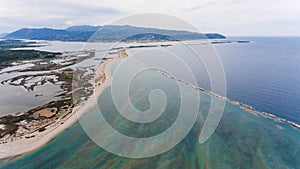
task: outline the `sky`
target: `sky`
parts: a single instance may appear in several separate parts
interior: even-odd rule
[[[0,33],[8,33],[24,27],[37,28],[45,27],[63,29],[73,25],[99,25],[110,24],[122,18],[137,14],[148,13],[157,13],[170,15],[185,20],[194,26],[203,33],[210,32],[215,32],[223,34],[227,36],[300,36],[300,0],[184,0],[103,0],[11,0],[0,0]]]

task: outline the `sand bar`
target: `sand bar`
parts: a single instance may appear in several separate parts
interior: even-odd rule
[[[11,141],[0,145],[0,159],[21,155],[35,150],[39,148],[47,143],[56,136],[63,131],[75,123],[81,115],[96,104],[96,98],[98,98],[104,89],[110,85],[112,79],[110,73],[110,64],[115,61],[124,58],[128,55],[124,55],[124,51],[119,51],[119,58],[114,58],[108,59],[101,63],[98,69],[96,70],[94,79],[92,79],[92,83],[94,86],[94,93],[87,101],[82,103],[78,106],[74,108],[72,113],[65,118],[65,121],[59,121],[48,126],[46,130],[42,132],[38,132],[32,133],[33,137],[29,138],[24,138]],[[105,77],[101,83],[101,85],[96,84],[97,79],[104,75]]]

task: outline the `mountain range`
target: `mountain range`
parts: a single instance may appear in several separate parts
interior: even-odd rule
[[[4,38],[7,34],[8,33],[2,33],[4,34],[0,34],[0,38]]]
[[[212,33],[202,34],[195,32],[184,31],[178,30],[172,30],[153,28],[138,27],[134,26],[126,25],[112,25],[96,26],[82,25],[80,26],[74,26],[63,29],[41,28],[23,28],[8,34],[3,37],[9,39],[20,39],[43,40],[48,40],[71,41],[101,41],[105,42],[114,41],[172,41],[185,40],[208,39],[223,39],[227,37],[217,33]]]

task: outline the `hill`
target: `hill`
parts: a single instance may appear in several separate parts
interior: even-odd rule
[[[184,40],[207,39],[224,39],[225,36],[216,33],[202,34],[194,32],[175,30],[170,30],[154,28],[150,28],[138,27],[126,25],[115,25],[93,26],[84,25],[82,26],[73,26],[66,29],[37,28],[23,28],[8,34],[4,37],[7,39],[21,39],[44,40],[49,40],[72,41],[102,41],[106,42],[111,41],[131,41],[148,40],[157,41],[155,40],[164,41]]]
[[[2,33],[4,34],[0,34],[0,38],[4,38],[7,34],[8,33]]]

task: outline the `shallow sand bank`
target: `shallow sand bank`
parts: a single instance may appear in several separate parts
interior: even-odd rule
[[[94,86],[94,93],[87,101],[82,103],[74,108],[72,113],[62,120],[56,122],[51,125],[49,125],[45,131],[41,132],[36,131],[35,133],[31,133],[33,137],[29,138],[22,138],[5,143],[0,145],[0,159],[6,158],[23,154],[30,152],[39,148],[47,143],[56,136],[63,131],[75,123],[78,119],[81,116],[89,109],[93,107],[96,103],[96,98],[98,98],[102,92],[106,87],[110,85],[111,81],[110,70],[110,64],[116,60],[127,57],[123,55],[124,51],[119,53],[120,58],[114,58],[105,60],[104,62],[100,64],[99,68],[95,71],[95,78],[91,82]],[[105,78],[102,78],[101,84],[96,84],[96,80],[97,82],[101,76],[105,76]]]

